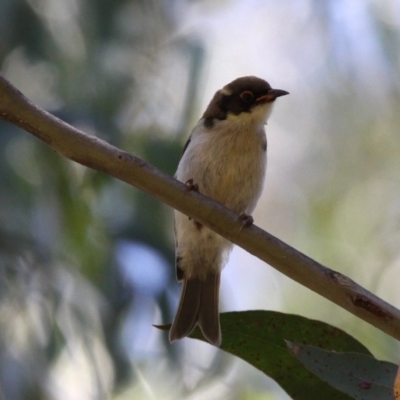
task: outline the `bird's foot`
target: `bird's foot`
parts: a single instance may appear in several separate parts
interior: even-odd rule
[[[243,222],[242,223],[242,227],[241,225],[240,231],[244,228],[250,226],[254,223],[254,220],[252,216],[250,215],[245,214],[247,213],[243,213],[239,215],[239,221]]]
[[[187,181],[186,181],[185,185],[187,186],[186,191],[194,191],[199,192],[199,188],[198,184],[194,183],[193,179],[192,178]]]
[[[185,182],[185,184],[187,187],[185,191],[187,192],[192,191],[194,191],[199,192],[199,188],[198,184],[195,184],[193,178],[191,178]],[[200,231],[202,227],[203,226],[199,223],[195,221],[194,220],[194,224],[197,230]],[[189,220],[192,220],[192,218],[188,216]]]

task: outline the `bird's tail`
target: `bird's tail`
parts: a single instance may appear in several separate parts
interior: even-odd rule
[[[204,336],[209,342],[218,347],[221,345],[221,333],[219,317],[219,297],[220,273],[211,272],[203,279],[196,278],[192,279],[184,279],[181,297],[177,313],[172,324],[169,335],[170,342],[184,338],[190,334],[197,324],[200,328]]]

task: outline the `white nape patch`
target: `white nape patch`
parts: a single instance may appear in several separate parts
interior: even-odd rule
[[[227,87],[228,85],[224,87],[219,91],[225,96],[228,96],[232,95],[232,91]]]

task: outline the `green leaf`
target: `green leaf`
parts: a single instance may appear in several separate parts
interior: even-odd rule
[[[370,355],[370,353],[364,346],[349,335],[338,329],[322,322],[305,318],[300,316],[269,311],[248,311],[244,312],[233,312],[221,314],[222,342],[221,349],[243,359],[275,380],[293,399],[300,400],[320,399],[329,400],[349,400],[348,396],[331,387],[311,373],[298,362],[287,349],[285,340],[297,343],[305,343],[331,350],[346,352],[356,352]],[[200,332],[197,328],[190,336],[205,341]]]
[[[393,387],[397,369],[397,365],[388,362],[380,361],[369,355],[354,353],[340,353],[324,350],[317,347],[288,342],[287,345],[297,359],[310,371],[327,383],[355,399],[366,400],[393,400]]]

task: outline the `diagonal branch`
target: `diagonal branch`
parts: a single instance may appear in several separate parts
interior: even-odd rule
[[[346,276],[325,267],[254,225],[241,231],[242,224],[237,215],[222,205],[194,191],[186,191],[186,186],[140,159],[117,148],[97,138],[83,133],[33,104],[5,79],[0,74],[0,119],[18,126],[31,133],[47,144],[61,155],[93,169],[104,172],[156,197],[165,203],[200,222],[267,263],[292,279],[314,291],[395,338],[400,340],[400,311],[360,286]]]

